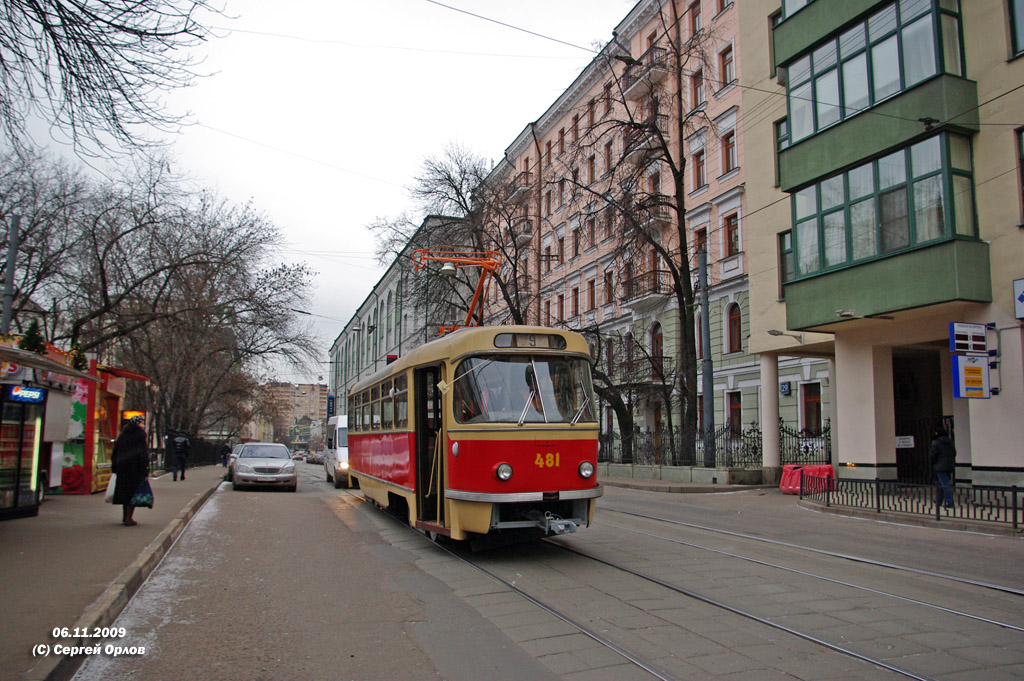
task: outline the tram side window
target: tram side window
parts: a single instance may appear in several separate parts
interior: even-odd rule
[[[394,411],[395,419],[394,428],[399,429],[408,427],[408,380],[406,375],[403,374],[395,377],[394,382]]]
[[[347,406],[347,413],[351,415],[349,427],[352,431],[359,431],[359,395],[352,395]]]
[[[381,421],[380,404],[379,400],[380,396],[380,386],[375,386],[371,388],[370,397],[371,426],[373,430],[380,430],[381,426]]]
[[[362,393],[360,401],[361,405],[361,417],[360,415],[361,422],[360,429],[363,431],[370,431],[370,394],[368,390]]]
[[[386,430],[393,429],[393,413],[392,380],[386,380],[381,387],[381,404],[382,422],[381,427]]]

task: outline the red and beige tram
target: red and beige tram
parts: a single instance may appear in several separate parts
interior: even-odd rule
[[[598,425],[586,343],[581,335],[540,326],[467,327],[421,346],[354,386],[348,394],[350,475],[370,501],[407,514],[410,525],[423,531],[460,540],[493,533],[542,536],[572,532],[592,521],[596,499],[604,492],[596,477]]]

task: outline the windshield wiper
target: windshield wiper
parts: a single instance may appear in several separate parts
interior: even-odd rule
[[[537,390],[532,390],[529,396],[526,401],[525,405],[517,424],[518,426],[522,426],[525,420],[527,413],[533,402],[537,394]]]
[[[572,425],[576,425],[583,413],[589,405],[589,396],[586,391],[582,381],[579,384],[584,397],[583,402],[577,411],[570,423]]]

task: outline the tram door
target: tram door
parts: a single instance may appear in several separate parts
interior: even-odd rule
[[[443,525],[445,520],[443,499],[444,477],[444,448],[442,428],[442,395],[436,384],[441,380],[439,365],[415,370],[414,383],[415,406],[416,485],[418,520],[422,522]]]

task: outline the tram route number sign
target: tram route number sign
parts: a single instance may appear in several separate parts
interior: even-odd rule
[[[989,378],[989,361],[987,356],[953,355],[954,398],[966,398],[987,399],[991,397]]]
[[[988,355],[986,327],[984,324],[977,324],[957,322],[951,322],[949,325],[950,351],[954,353],[979,354]]]

